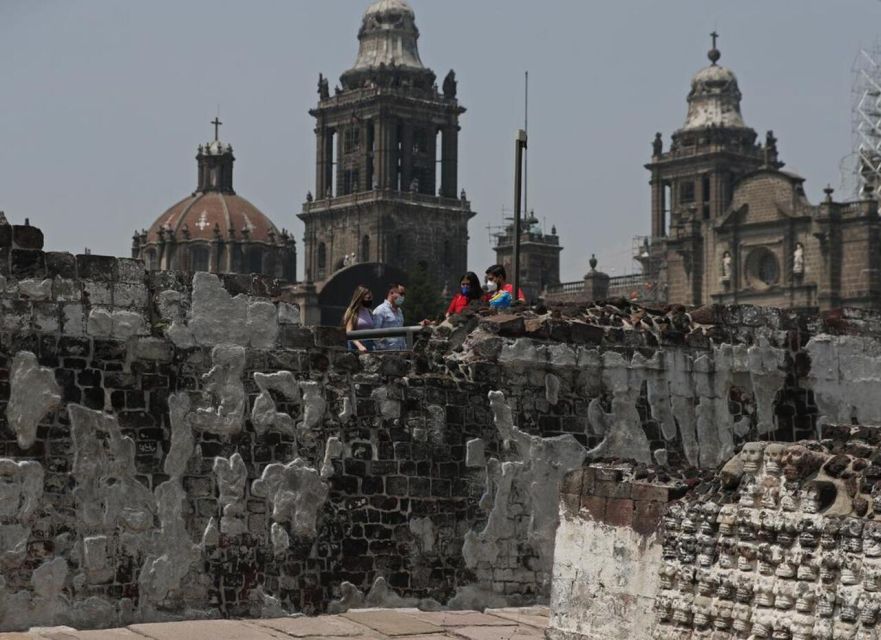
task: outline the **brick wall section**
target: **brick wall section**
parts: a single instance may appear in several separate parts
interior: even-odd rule
[[[561,510],[569,516],[588,518],[611,526],[631,528],[642,535],[649,536],[656,532],[668,503],[684,495],[686,487],[653,482],[625,479],[630,469],[614,468],[602,466],[591,466],[569,472],[561,486]]]

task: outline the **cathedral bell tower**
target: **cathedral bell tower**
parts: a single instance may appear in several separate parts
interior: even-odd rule
[[[708,54],[710,65],[698,71],[692,79],[685,125],[673,134],[670,148],[665,152],[661,133],[655,135],[651,162],[645,166],[651,173],[651,249],[640,256],[645,270],[652,278],[667,284],[667,298],[671,303],[700,304],[707,302],[710,284],[704,276],[709,254],[714,245],[714,224],[730,206],[734,185],[737,179],[767,164],[780,168],[772,133],[765,147],[756,144],[757,133],[745,125],[740,106],[742,96],[734,72],[718,64],[721,54],[716,45],[718,34],[712,33],[713,45]]]
[[[309,112],[316,120],[316,175],[314,196],[310,193],[299,217],[305,222],[306,279],[323,283],[336,272],[355,263],[386,263],[408,272],[424,266],[440,286],[454,287],[467,266],[467,222],[474,214],[458,183],[458,150],[459,118],[466,110],[458,103],[455,73],[451,71],[438,89],[434,72],[422,64],[417,45],[419,34],[411,6],[404,0],[377,0],[366,10],[358,36],[360,49],[354,66],[342,74],[339,84],[332,93],[327,78],[319,76],[319,104]]]

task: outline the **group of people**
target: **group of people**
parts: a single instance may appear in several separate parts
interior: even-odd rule
[[[343,327],[347,332],[388,328],[399,328],[404,326],[404,316],[401,308],[404,304],[406,291],[405,284],[393,283],[387,291],[385,300],[374,308],[374,297],[372,292],[364,286],[357,287],[343,318]],[[483,286],[475,272],[467,272],[460,280],[459,289],[454,296],[446,312],[446,318],[460,313],[474,304],[486,304],[492,309],[503,310],[515,303],[513,285],[507,282],[507,273],[502,265],[493,265],[486,270]],[[349,340],[349,349],[353,351],[366,352],[377,350],[406,350],[406,339],[402,336],[393,338]],[[526,298],[522,290],[517,291],[517,301],[525,302]]]

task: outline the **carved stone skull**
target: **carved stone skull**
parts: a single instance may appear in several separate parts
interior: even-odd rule
[[[763,457],[763,452],[765,447],[765,443],[759,442],[749,442],[744,445],[740,454],[743,462],[743,469],[745,473],[756,475],[760,470]]]

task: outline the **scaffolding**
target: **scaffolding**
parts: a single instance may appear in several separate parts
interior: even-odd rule
[[[853,67],[852,120],[853,152],[841,161],[842,178],[841,190],[846,197],[857,197],[863,199],[875,199],[881,195],[881,42],[876,42],[872,48],[860,50]]]

